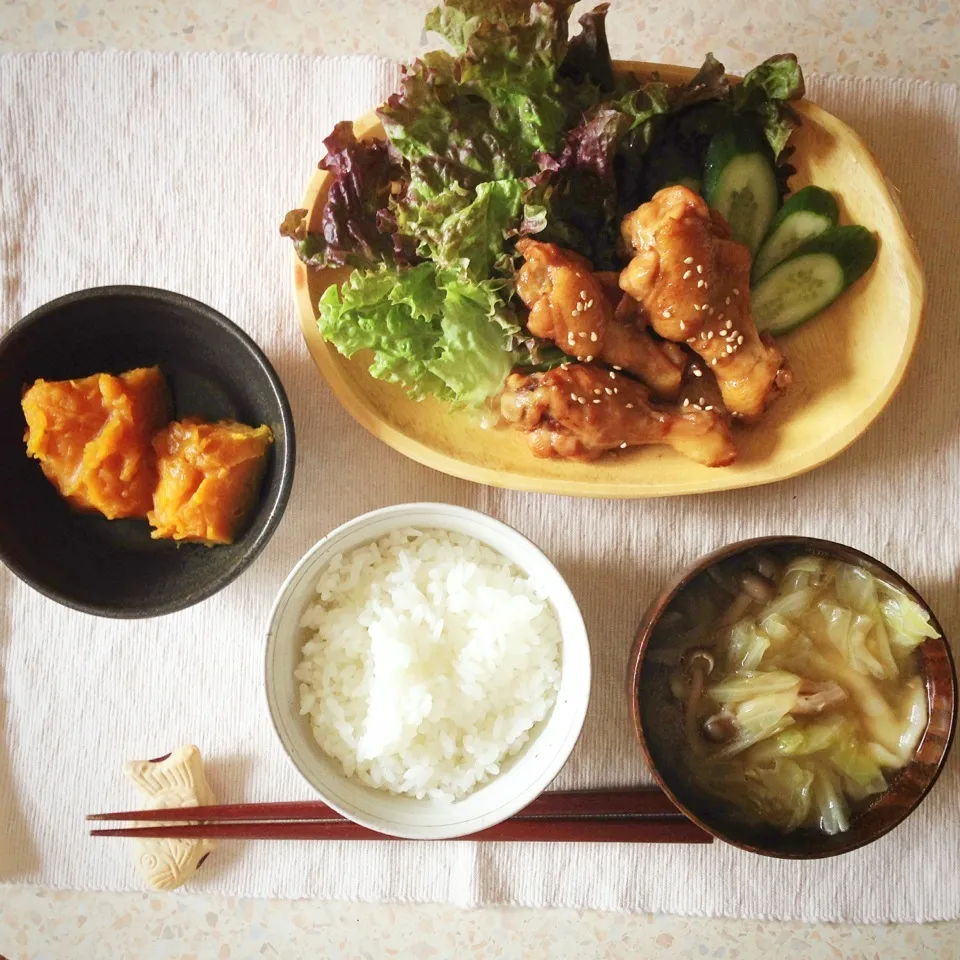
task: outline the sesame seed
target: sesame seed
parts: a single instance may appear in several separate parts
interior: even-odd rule
[[[620,449],[624,449],[627,448],[628,444],[626,442],[622,442],[620,445]]]
[[[695,367],[693,369],[692,367],[692,372],[695,377],[702,377],[702,372],[699,368]]]
[[[724,319],[724,315],[723,313],[719,313],[717,317],[718,321],[722,320]]]
[[[742,334],[737,337],[737,341],[736,341],[738,345],[742,345],[744,341],[744,338]]]
[[[616,379],[616,376],[614,372],[612,371],[609,372],[610,379]]]
[[[688,270],[686,271],[685,271],[682,277],[683,280],[687,280],[692,274],[692,270]]]
[[[594,357],[592,355],[586,357],[584,361],[588,363],[593,361]]]
[[[585,303],[585,308],[590,308],[592,307],[594,302],[592,298]]]
[[[571,346],[575,344],[575,338],[573,334],[572,333],[568,335],[568,342]]]
[[[704,284],[704,280],[700,278],[697,282],[697,287],[699,288],[703,288]]]
[[[591,332],[590,334],[590,338],[591,342],[597,342],[598,337],[596,332]]]
[[[613,392],[614,394],[618,394],[618,388],[614,387],[616,388],[613,388]]]
[[[679,323],[680,330],[683,331],[685,330],[685,325],[684,321],[680,320]]]
[[[581,338],[586,338],[587,334],[586,333],[582,331],[578,333],[578,336]]]
[[[693,344],[697,342],[697,338],[695,337],[691,337],[685,341],[689,344]]]
[[[578,403],[583,404],[585,404],[586,400],[582,397],[578,397],[577,399]]]
[[[613,369],[616,371],[621,371],[622,369],[622,367],[621,366],[613,365]]]
[[[607,387],[605,389],[604,387],[604,392],[608,395],[613,395],[613,391],[611,388]]]
[[[706,402],[705,398],[704,397],[700,397],[699,399],[699,403],[701,406],[705,404]]]
[[[671,315],[670,310],[666,309],[662,312],[662,316],[667,319],[669,319]]]
[[[707,405],[702,408],[706,411],[711,411],[714,409],[713,405]]]
[[[575,402],[576,402],[578,398],[577,398],[576,394],[572,393],[570,395],[570,399]]]
[[[693,307],[695,311],[699,312],[701,308],[699,304],[693,304]]]
[[[579,295],[580,299],[586,301],[587,297],[587,294],[585,290],[580,290]]]
[[[740,292],[738,288],[734,288],[733,287],[732,292],[735,296],[739,296]]]
[[[733,338],[737,337],[739,335],[739,331],[737,330],[732,330],[729,337]]]
[[[729,331],[732,327],[732,320],[727,320],[725,324],[725,328]]]
[[[595,399],[592,401],[594,404],[598,404],[601,403],[601,400],[599,399]]]
[[[688,398],[684,398],[683,403],[683,407],[687,407],[691,404]]]
[[[626,405],[626,409],[633,409],[634,407],[635,406],[631,403],[627,403]]]
[[[703,266],[698,264],[696,268],[698,274],[702,274],[703,272]]]
[[[726,305],[730,305],[731,301],[730,297],[726,297],[725,299],[725,303]]]
[[[735,347],[729,344],[726,348],[726,352],[727,354],[732,355],[735,351]]]
[[[710,362],[711,362],[711,365],[716,366],[717,364],[717,358],[713,358]]]
[[[712,331],[708,331],[706,335],[706,339],[709,340],[713,338],[714,336],[714,332]]]
[[[560,364],[560,369],[564,370],[568,370],[570,366],[569,362],[565,362]]]
[[[600,395],[603,391],[599,388],[595,388],[592,392],[596,395]]]
[[[695,259],[691,256],[686,258],[685,258],[683,262],[688,265],[693,263]]]
[[[709,287],[708,281],[704,280],[704,289],[708,291]]]
[[[711,306],[707,305],[706,308],[707,313],[712,316],[714,313],[714,308]]]

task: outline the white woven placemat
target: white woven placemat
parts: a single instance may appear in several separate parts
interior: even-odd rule
[[[627,653],[639,614],[668,574],[711,548],[751,534],[804,533],[845,541],[887,560],[922,589],[948,631],[960,637],[960,421],[956,401],[960,228],[955,198],[960,176],[960,104],[956,87],[899,81],[813,78],[810,95],[862,132],[901,191],[929,274],[930,299],[923,339],[908,381],[887,413],[848,453],[810,475],[751,491],[643,502],[596,502],[495,491],[447,478],[407,461],[369,436],[341,410],[312,364],[300,336],[290,288],[290,249],[276,231],[283,212],[297,204],[332,123],[374,107],[394,81],[395,67],[371,58],[110,54],[0,56],[0,293],[5,327],[46,300],[79,288],[109,283],[140,283],[175,289],[213,305],[251,332],[277,366],[294,406],[298,445],[297,477],[285,520],[264,554],[238,582],[194,609],[149,622],[112,622],[76,614],[35,594],[4,570],[0,574],[0,812],[0,879],[56,887],[119,891],[141,887],[125,842],[87,839],[82,815],[130,805],[135,793],[119,774],[122,760],[156,756],[189,741],[202,747],[216,794],[225,801],[309,798],[309,793],[274,739],[262,692],[262,624],[281,580],[303,552],[328,529],[365,510],[401,501],[435,499],[463,504],[498,516],[532,538],[559,564],[583,607],[595,657],[593,700],[582,740],[555,786],[592,787],[648,781],[632,735],[623,689]],[[862,852],[824,862],[784,863],[748,855],[718,843],[707,848],[607,845],[348,844],[248,843],[222,847],[206,864],[194,888],[240,895],[550,905],[817,920],[917,921],[960,917],[960,765],[956,754],[930,797],[902,827]]]

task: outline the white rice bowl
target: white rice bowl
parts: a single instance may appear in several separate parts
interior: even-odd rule
[[[412,797],[455,801],[498,774],[505,760],[518,753],[554,705],[560,685],[561,632],[556,613],[541,589],[492,548],[466,535],[443,530],[397,529],[374,541],[333,557],[318,579],[314,598],[303,612],[300,625],[309,631],[295,675],[299,685],[300,714],[309,718],[312,733],[322,750],[340,763],[345,774],[375,788]]]

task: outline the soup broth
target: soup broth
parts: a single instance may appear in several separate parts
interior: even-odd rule
[[[926,611],[906,595],[861,567],[814,555],[779,556],[755,551],[718,564],[689,585],[661,620],[659,630],[670,634],[662,639],[680,658],[671,680],[671,692],[681,702],[690,773],[699,788],[735,806],[741,816],[789,831],[809,826],[833,835],[848,830],[852,809],[887,789],[895,773],[912,759],[928,720],[926,689],[917,664],[916,647],[929,637],[938,637]]]

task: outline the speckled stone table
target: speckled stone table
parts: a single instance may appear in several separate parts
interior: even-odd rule
[[[351,957],[482,958],[646,957],[787,958],[944,958],[960,958],[960,923],[865,928],[519,909],[464,911],[441,906],[383,906],[313,902],[251,901],[183,895],[77,893],[7,886],[0,891],[0,955],[8,960],[174,960],[318,957],[328,960]],[[614,56],[693,64],[711,49],[734,71],[785,48],[795,51],[806,68],[816,71],[890,75],[960,82],[960,3],[956,0],[796,0],[784,3],[717,3],[712,0],[613,0],[611,43]],[[119,48],[128,49],[297,52],[311,54],[368,52],[404,58],[427,48],[421,24],[432,0],[66,0],[5,0],[0,5],[0,51]]]

